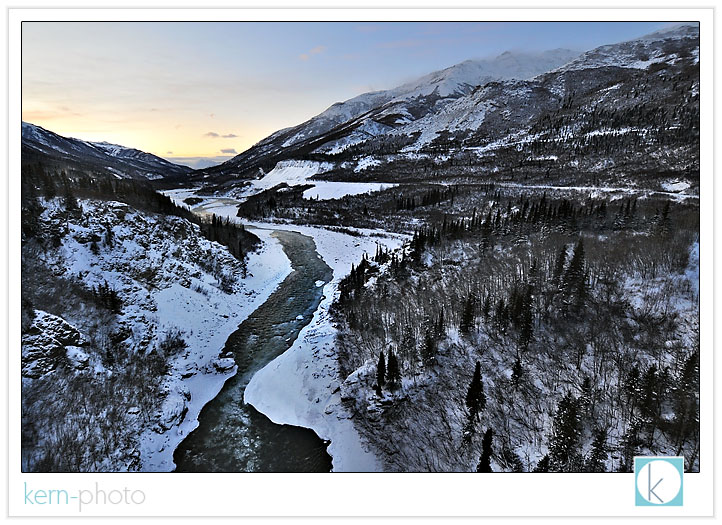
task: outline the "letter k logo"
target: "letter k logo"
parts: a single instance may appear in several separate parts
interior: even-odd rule
[[[635,502],[637,506],[682,506],[684,458],[680,457],[638,457],[634,459],[636,494]]]
[[[648,475],[648,495],[647,500],[652,502],[652,496],[658,499],[660,504],[665,502],[653,491],[657,488],[664,478],[660,478],[652,487],[652,466],[653,462],[649,464],[647,469]]]

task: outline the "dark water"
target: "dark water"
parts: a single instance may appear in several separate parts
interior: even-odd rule
[[[326,472],[331,470],[331,459],[326,450],[327,445],[312,430],[286,425],[277,425],[243,401],[243,393],[253,374],[290,347],[301,329],[309,322],[321,299],[322,287],[315,286],[317,281],[329,282],[333,272],[318,255],[312,239],[296,232],[276,231],[273,235],[279,240],[293,267],[292,271],[265,303],[249,316],[227,340],[224,352],[232,353],[238,366],[238,373],[227,381],[218,396],[203,408],[199,417],[199,427],[180,444],[174,455],[177,472]],[[299,315],[304,315],[302,320],[295,319]]]

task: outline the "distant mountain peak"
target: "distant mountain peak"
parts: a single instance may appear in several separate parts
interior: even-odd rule
[[[126,177],[152,180],[172,176],[184,176],[193,170],[187,167],[174,164],[153,154],[111,143],[104,141],[97,142],[85,141],[76,138],[64,137],[35,124],[23,121],[21,126],[23,146],[49,158],[109,172],[114,176],[122,178]]]

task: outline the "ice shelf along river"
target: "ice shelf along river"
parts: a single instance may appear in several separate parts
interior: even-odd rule
[[[233,356],[238,367],[236,374],[227,380],[219,394],[202,409],[199,416],[199,426],[182,441],[174,453],[176,472],[326,472],[331,470],[332,460],[326,449],[328,443],[322,440],[310,429],[276,424],[244,401],[244,391],[253,375],[271,361],[289,349],[301,331],[311,320],[322,299],[323,285],[331,280],[333,272],[316,251],[313,238],[294,231],[275,230],[272,234],[280,243],[292,266],[292,271],[264,303],[251,314],[227,340],[223,353]]]

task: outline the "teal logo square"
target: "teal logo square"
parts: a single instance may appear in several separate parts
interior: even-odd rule
[[[684,457],[678,457],[649,456],[650,457],[634,457],[635,486],[635,506],[683,506],[683,489]]]

